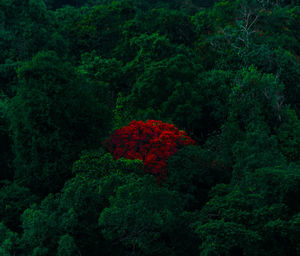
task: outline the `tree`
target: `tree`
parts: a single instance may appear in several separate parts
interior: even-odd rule
[[[131,3],[126,1],[115,1],[110,4],[104,5],[97,5],[92,8],[77,22],[76,27],[76,47],[81,53],[88,52],[95,50],[99,56],[107,57],[110,56],[112,52],[118,43],[121,38],[122,32],[121,28],[123,23],[127,20],[132,19],[135,15],[135,10]]]
[[[243,255],[244,253],[243,247],[250,247],[259,242],[261,238],[257,233],[247,229],[245,226],[238,224],[234,222],[225,221],[222,219],[220,220],[211,221],[197,227],[196,231],[199,236],[201,241],[200,248],[201,255],[205,256],[216,255],[222,255],[226,256],[235,255]],[[248,254],[251,255],[257,255],[255,254]]]
[[[271,167],[286,166],[286,160],[280,151],[278,146],[278,142],[276,136],[270,136],[266,131],[257,129],[246,132],[244,139],[235,143],[232,149],[233,151],[233,156],[235,161],[233,173],[232,182],[239,182],[242,178],[245,175],[249,172],[251,172],[256,169],[266,167]]]
[[[73,238],[69,235],[65,235],[61,237],[58,243],[59,243],[57,255],[60,256],[67,256],[80,255],[80,253],[78,253],[78,250]]]
[[[278,135],[279,147],[282,153],[286,156],[289,161],[293,161],[298,162],[300,161],[300,121],[294,109],[286,108],[284,111],[283,117],[283,121],[280,126],[278,131]]]
[[[100,56],[97,56],[95,51],[92,52],[83,54],[81,64],[79,68],[79,72],[88,76],[91,81],[101,81],[107,83],[111,91],[116,94],[120,91],[127,89],[123,81],[124,75],[122,70],[123,63],[114,58],[104,58]]]
[[[233,74],[229,71],[215,70],[199,73],[195,81],[186,83],[177,83],[167,100],[162,104],[161,113],[163,117],[168,118],[178,126],[184,128],[188,132],[194,135],[197,140],[203,143],[212,133],[220,130],[227,117],[229,109],[229,95],[231,94],[233,78],[234,78]]]
[[[144,161],[144,167],[146,172],[156,175],[159,182],[167,178],[167,168],[166,161],[169,157],[177,152],[179,148],[195,143],[185,132],[177,129],[174,125],[154,120],[148,120],[146,123],[142,121],[132,121],[129,125],[117,130],[111,135],[110,139],[105,142],[108,151],[113,155],[114,159],[124,158],[131,159],[138,159]]]
[[[175,154],[169,158],[167,162],[168,168],[168,178],[164,184],[167,187],[171,190],[177,191],[186,199],[186,209],[193,210],[199,209],[207,202],[210,189],[217,184],[222,183],[229,183],[231,176],[231,172],[227,173],[223,163],[216,153],[202,148],[198,146],[188,146],[181,149]]]
[[[24,231],[22,237],[23,253],[28,254],[46,250],[48,255],[55,255],[59,254],[64,255],[97,255],[101,254],[118,256],[124,248],[121,246],[115,246],[111,242],[104,239],[101,233],[101,228],[97,225],[99,216],[103,209],[109,206],[109,199],[115,194],[118,187],[123,185],[139,175],[143,174],[141,162],[134,160],[127,160],[121,159],[115,162],[110,154],[103,154],[103,152],[90,152],[82,155],[82,157],[74,163],[73,170],[76,176],[68,180],[61,191],[55,195],[51,194],[44,198],[40,204],[31,206],[23,212],[21,219]]]
[[[299,209],[297,202],[297,198],[299,194],[299,167],[292,165],[284,169],[276,168],[263,168],[247,174],[238,184],[225,185],[221,184],[217,185],[211,192],[211,198],[201,210],[198,221],[194,224],[195,231],[199,236],[202,242],[199,246],[201,255],[240,255],[244,254],[249,255],[284,255],[297,255],[298,248],[294,245],[294,240],[298,233],[297,228],[297,221]],[[290,229],[290,233],[285,231]]]
[[[4,183],[0,190],[0,218],[3,224],[13,231],[21,231],[21,223],[20,216],[24,210],[34,203],[38,202],[38,197],[32,194],[32,192],[27,188],[19,185],[15,183],[11,183],[7,182],[6,184]]]
[[[28,60],[40,50],[44,50],[47,48],[49,39],[53,31],[51,24],[51,15],[47,11],[45,3],[43,0],[13,0],[8,1],[1,1],[0,6],[0,85],[0,89],[10,96],[13,95],[12,85],[16,84],[16,70],[24,60]]]
[[[169,58],[165,58],[159,61],[152,61],[142,65],[141,74],[137,76],[131,89],[131,93],[127,96],[128,102],[128,109],[131,110],[133,118],[138,119],[165,119],[169,122],[167,114],[163,113],[164,105],[172,94],[177,88],[186,87],[195,82],[197,73],[201,68],[198,63],[196,56],[185,47],[180,47],[177,52]],[[160,90],[163,86],[164,90]]]
[[[77,75],[69,63],[65,63],[52,52],[41,52],[30,61],[24,64],[19,70],[19,85],[17,89],[17,95],[11,100],[9,113],[10,127],[12,134],[14,152],[16,157],[14,163],[16,169],[15,178],[27,185],[40,195],[50,191],[57,191],[70,176],[72,163],[83,149],[99,147],[110,121],[110,112],[107,106],[100,101],[107,96],[104,89],[93,84],[89,84]]]
[[[139,17],[144,25],[141,29],[145,32],[149,33],[153,33],[157,32],[161,35],[166,35],[170,39],[171,43],[178,45],[183,44],[187,46],[191,46],[196,38],[193,25],[190,20],[188,15],[182,11],[172,10],[165,8],[158,8],[154,9]]]
[[[8,107],[9,106],[8,99],[5,97],[2,98],[0,95],[0,142],[1,140],[0,149],[0,168],[1,172],[0,177],[0,182],[1,180],[10,179],[10,181],[13,177],[13,171],[11,167],[12,162],[13,158],[12,148],[11,146],[12,142],[9,133],[9,122],[7,117]]]
[[[284,97],[283,95],[284,85],[278,81],[274,75],[262,73],[252,66],[248,68],[241,70],[237,75],[235,79],[236,81],[235,85],[230,96],[230,102],[229,115],[233,115],[234,120],[239,120],[242,129],[245,130],[253,125],[260,123],[264,126],[267,125],[271,131],[275,130],[282,118],[282,111],[284,104]]]
[[[104,209],[99,218],[99,224],[105,237],[110,240],[119,242],[125,246],[133,255],[177,255],[176,252],[191,252],[195,249],[191,242],[194,238],[190,236],[188,225],[180,215],[183,209],[182,204],[176,192],[167,190],[167,189],[159,186],[154,182],[153,177],[147,175],[141,178],[134,177],[127,183],[118,187],[115,196],[110,199],[110,206]],[[187,243],[180,243],[181,250],[178,247],[178,236]]]
[[[17,234],[8,229],[1,221],[0,224],[0,254],[4,256],[16,255],[16,254],[18,251],[19,242],[19,238]]]

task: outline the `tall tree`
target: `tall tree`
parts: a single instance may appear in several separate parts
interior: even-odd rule
[[[18,71],[19,83],[16,96],[11,101],[9,115],[15,158],[14,164],[16,169],[15,178],[27,185],[39,193],[43,193],[57,190],[70,175],[72,163],[83,149],[99,147],[106,130],[109,126],[110,112],[106,103],[106,91],[99,85],[89,84],[77,75],[70,64],[61,60],[52,52],[41,52],[30,61],[25,63]]]

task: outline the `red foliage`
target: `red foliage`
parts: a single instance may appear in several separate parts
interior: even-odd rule
[[[144,161],[144,168],[146,172],[154,174],[158,179],[160,181],[166,179],[167,169],[166,161],[169,157],[177,152],[181,148],[187,145],[192,145],[196,143],[185,132],[178,129],[174,125],[155,120],[148,120],[146,123],[142,121],[136,121],[134,120],[127,126],[117,130],[110,136],[110,139],[105,142],[106,147],[116,160],[122,157],[129,159],[139,159]]]

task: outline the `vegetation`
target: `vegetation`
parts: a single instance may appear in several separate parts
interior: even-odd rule
[[[297,0],[186,0],[1,0],[0,5],[0,256],[43,256],[96,256],[100,255],[181,256],[185,255],[218,256],[300,256],[300,54],[299,33],[300,6]]]

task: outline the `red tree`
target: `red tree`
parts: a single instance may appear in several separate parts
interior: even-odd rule
[[[144,168],[146,172],[154,174],[158,179],[160,181],[166,179],[167,169],[166,161],[169,157],[177,152],[181,148],[187,145],[192,145],[196,143],[188,136],[185,131],[181,131],[172,124],[165,123],[155,120],[148,120],[146,123],[142,121],[137,121],[133,120],[129,125],[115,131],[105,143],[106,147],[116,160],[122,157],[129,159],[141,159],[144,163]]]

